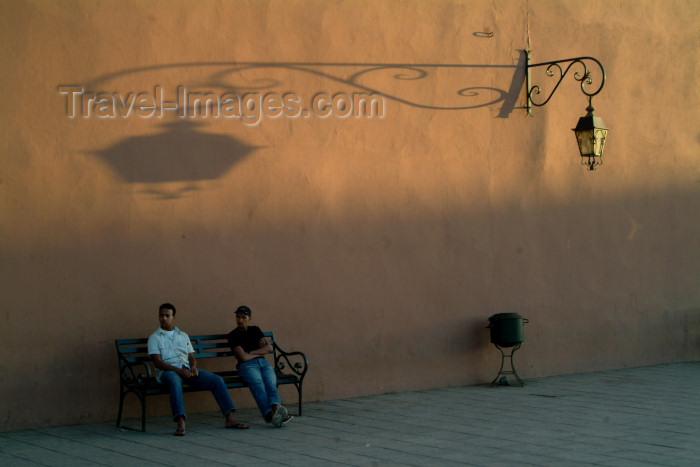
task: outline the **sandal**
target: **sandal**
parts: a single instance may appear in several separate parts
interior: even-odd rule
[[[185,428],[177,428],[174,433],[174,436],[185,436],[186,432]]]
[[[249,427],[248,425],[241,422],[236,422],[235,424],[231,425],[227,425],[226,428],[237,429],[248,429]]]

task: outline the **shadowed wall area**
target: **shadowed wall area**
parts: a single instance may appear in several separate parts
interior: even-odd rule
[[[700,136],[698,129],[699,4],[694,1],[447,1],[438,2],[370,1],[148,1],[0,1],[0,84],[0,273],[0,430],[115,419],[119,399],[114,339],[149,335],[158,327],[157,306],[166,300],[177,305],[177,325],[191,334],[227,332],[235,326],[233,310],[242,303],[253,308],[253,324],[272,330],[287,350],[303,350],[310,359],[304,398],[315,400],[425,388],[489,383],[497,371],[501,356],[489,341],[488,316],[513,311],[530,319],[515,363],[522,378],[699,359],[700,355]],[[581,165],[572,129],[588,104],[574,80],[564,81],[550,103],[526,117],[523,52],[529,47],[536,62],[580,56],[596,56],[605,66],[608,81],[593,103],[610,128],[603,166],[590,173]],[[189,412],[216,410],[212,398],[193,396],[186,401]],[[255,404],[243,391],[232,392],[238,407]],[[167,399],[150,406],[151,414],[168,414]],[[136,415],[136,398],[129,401],[127,416]]]

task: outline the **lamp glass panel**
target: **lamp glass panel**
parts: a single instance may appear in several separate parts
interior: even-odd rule
[[[594,148],[595,151],[594,154],[599,157],[603,155],[602,154],[604,149],[605,140],[607,135],[607,129],[595,129]]]
[[[583,157],[593,155],[595,147],[594,138],[594,128],[589,130],[579,130],[575,132],[581,156]]]

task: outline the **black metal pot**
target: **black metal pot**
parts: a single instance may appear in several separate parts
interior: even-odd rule
[[[513,347],[523,342],[524,338],[524,324],[529,321],[516,313],[502,313],[489,316],[489,325],[491,342],[501,347]]]

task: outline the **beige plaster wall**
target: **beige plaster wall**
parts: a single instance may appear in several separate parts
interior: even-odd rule
[[[255,323],[275,331],[284,348],[304,350],[311,361],[304,398],[314,400],[432,387],[488,383],[496,374],[500,355],[489,342],[486,319],[494,313],[517,312],[528,318],[525,343],[515,358],[523,378],[699,358],[700,298],[698,81],[700,4],[695,1],[324,1],[0,1],[0,214],[0,430],[111,419],[116,415],[118,382],[113,339],[149,335],[157,326],[157,304],[169,300],[178,307],[177,324],[191,334],[227,331],[234,326],[232,310],[243,302],[253,308]],[[171,110],[154,117],[104,118],[106,107],[69,119],[65,85],[128,97],[129,93],[160,92],[174,101],[178,87],[216,93],[298,94],[306,108],[317,93],[374,93],[384,95],[383,117],[265,117],[255,125],[237,118],[180,118]],[[593,104],[610,129],[604,166],[592,173],[579,165],[572,129],[588,102],[568,77],[550,103],[525,116],[522,50],[529,47],[536,62],[590,54],[606,65],[607,83]],[[188,399],[189,411],[214,410],[210,397]],[[168,414],[167,401],[158,402],[151,414]],[[250,397],[235,391],[237,405],[251,405]]]

